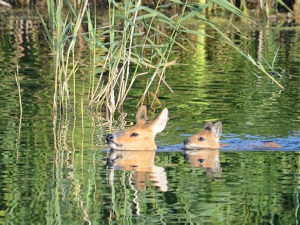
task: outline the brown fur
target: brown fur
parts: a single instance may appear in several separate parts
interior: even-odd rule
[[[108,146],[112,149],[121,150],[156,150],[157,148],[154,140],[157,133],[162,132],[167,124],[168,116],[168,109],[166,108],[152,121],[150,123],[146,123],[147,117],[147,111],[146,106],[142,106],[138,111],[136,117],[136,125],[123,131],[115,132],[106,136]]]
[[[222,131],[222,122],[217,122],[213,126],[211,122],[207,122],[204,128],[204,130],[202,130],[197,133],[184,141],[184,149],[218,149],[221,147],[219,143],[219,139],[221,135]]]
[[[133,175],[133,180],[136,180],[137,190],[145,190],[146,188],[147,181],[151,181],[150,185],[159,187],[160,191],[167,191],[167,180],[166,173],[163,167],[158,167],[154,165],[155,151],[134,151],[120,150],[122,151],[115,150],[111,150],[109,155],[107,159],[107,164],[110,168],[128,171],[132,171]]]
[[[278,144],[273,142],[266,142],[263,144],[267,147],[272,148],[280,148],[283,147]]]
[[[218,149],[224,146],[228,146],[228,144],[220,143],[219,142],[220,137],[222,132],[222,124],[221,122],[217,122],[213,125],[212,126],[212,122],[207,122],[203,130],[200,131],[184,141],[184,149]],[[280,148],[282,147],[278,144],[273,142],[264,142],[262,146],[261,145],[257,146],[253,146],[251,147],[255,149],[272,148]]]

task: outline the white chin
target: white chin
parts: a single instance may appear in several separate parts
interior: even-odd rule
[[[121,146],[116,145],[118,144],[113,143],[109,143],[108,145],[111,149],[116,150],[121,150],[122,149]]]
[[[202,147],[190,145],[186,145],[185,144],[184,149],[189,150],[197,150],[206,149],[210,149],[208,148]]]
[[[184,149],[189,150],[194,149],[194,147],[190,145],[184,145]]]

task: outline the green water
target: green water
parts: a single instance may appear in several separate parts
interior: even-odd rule
[[[110,131],[103,116],[85,110],[83,115],[70,112],[64,117],[53,118],[52,109],[53,77],[50,50],[42,32],[41,25],[35,11],[15,12],[0,12],[1,23],[0,30],[0,107],[0,168],[0,224],[225,224],[299,224],[299,209],[300,91],[299,26],[295,23],[274,25],[264,22],[254,27],[243,21],[234,21],[248,41],[238,37],[226,22],[218,21],[224,29],[228,26],[227,33],[241,49],[249,49],[249,53],[258,61],[263,57],[271,63],[279,45],[279,52],[275,62],[276,69],[286,71],[282,77],[274,76],[286,88],[282,91],[234,50],[223,42],[209,27],[197,26],[197,22],[191,22],[191,27],[207,34],[216,36],[215,40],[190,36],[195,41],[205,43],[207,47],[195,44],[196,52],[174,51],[173,57],[179,63],[167,71],[167,81],[174,93],[163,86],[160,91],[161,107],[148,113],[150,120],[166,106],[169,110],[169,120],[166,129],[155,138],[159,147],[152,164],[158,171],[127,171],[121,166],[107,167],[109,152],[104,138]],[[220,140],[231,145],[219,151],[208,152],[204,157],[200,152],[193,160],[181,150],[183,140],[204,127],[205,122],[210,120],[223,122],[223,134]],[[123,115],[116,114],[114,129],[130,126],[135,121],[136,105],[142,93],[147,77],[140,77],[125,103]],[[282,149],[257,151],[250,147],[269,139],[282,145]],[[23,112],[22,118],[19,112],[18,95],[14,74],[18,63],[19,67]],[[78,84],[83,81],[83,73],[78,75]],[[204,161],[212,161],[209,165],[200,163]],[[80,109],[80,100],[75,107]]]

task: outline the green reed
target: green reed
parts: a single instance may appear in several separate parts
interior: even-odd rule
[[[19,66],[17,62],[17,68],[15,74],[15,78],[18,90],[19,104],[20,109],[19,122],[17,135],[16,142],[15,150],[16,156],[16,161],[18,161],[19,157],[20,142],[21,132],[23,113],[22,100],[21,95],[21,91],[19,75]]]
[[[128,94],[138,79],[146,79],[147,81],[138,104],[142,104],[149,95],[153,97],[152,106],[156,100],[160,105],[158,98],[160,87],[164,84],[171,92],[172,90],[166,81],[166,70],[177,62],[171,53],[175,47],[188,51],[195,46],[184,34],[202,35],[209,36],[194,30],[189,29],[184,23],[191,18],[196,18],[202,23],[209,25],[220,34],[225,43],[230,45],[270,78],[281,88],[284,89],[273,77],[268,74],[262,65],[256,63],[251,56],[238,48],[223,32],[218,26],[207,19],[204,12],[215,5],[227,11],[245,19],[250,20],[242,11],[226,0],[212,0],[208,2],[191,3],[187,0],[185,2],[174,0],[170,1],[172,5],[177,5],[180,9],[177,16],[169,16],[163,11],[159,0],[154,8],[143,6],[141,0],[133,1],[126,0],[121,3],[117,3],[112,0],[108,0],[108,25],[98,25],[95,17],[88,6],[88,0],[83,1],[76,10],[68,0],[54,2],[47,0],[49,21],[48,25],[41,16],[47,38],[53,53],[54,65],[54,82],[53,111],[64,111],[69,108],[75,108],[77,92],[76,85],[76,73],[87,64],[89,65],[89,79],[87,96],[82,95],[80,107],[82,116],[85,107],[101,112],[105,107],[107,120],[112,121],[113,115],[116,110],[121,109]],[[89,47],[90,53],[89,57],[82,59],[76,49],[78,37],[82,37]],[[167,26],[170,31],[167,35],[164,30],[159,28],[158,25]],[[87,21],[87,31],[83,32],[82,20]],[[190,46],[183,46],[182,41],[190,44]],[[80,92],[85,93],[84,86]],[[154,94],[149,90],[155,89]],[[66,11],[62,12],[63,5]]]
[[[69,1],[58,0],[54,5],[54,1],[47,0],[49,23],[49,29],[41,15],[41,18],[48,40],[51,49],[53,53],[54,63],[54,85],[53,106],[53,110],[55,113],[58,109],[62,111],[72,106],[70,96],[69,89],[70,85],[69,80],[73,75],[73,79],[78,68],[78,61],[75,61],[75,47],[81,26],[82,20],[86,12],[88,1],[84,1],[77,13],[75,11]],[[68,8],[71,14],[66,16],[62,14],[63,2]]]
[[[22,118],[23,109],[22,105],[21,90],[20,86],[19,73],[19,66],[17,63],[17,71],[15,73],[15,78],[18,90],[19,103],[20,111],[20,118]]]

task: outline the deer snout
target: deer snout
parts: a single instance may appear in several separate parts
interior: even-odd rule
[[[189,139],[185,139],[184,141],[184,145],[188,144],[189,143]]]
[[[108,134],[106,137],[106,141],[109,142],[113,141],[114,137],[112,134]]]

